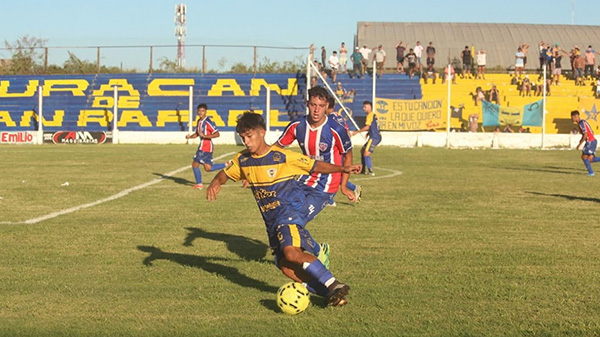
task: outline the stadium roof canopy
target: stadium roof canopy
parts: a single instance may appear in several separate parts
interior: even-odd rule
[[[382,44],[387,56],[385,68],[396,68],[396,55],[395,46],[400,41],[410,48],[414,47],[419,40],[425,48],[431,41],[436,49],[436,68],[446,65],[455,58],[460,59],[460,54],[466,45],[474,46],[476,50],[483,49],[487,51],[487,67],[500,66],[504,68],[514,67],[515,55],[518,45],[525,43],[529,44],[527,69],[539,68],[539,52],[538,45],[540,41],[553,44],[558,43],[560,47],[568,52],[576,45],[583,51],[590,45],[594,46],[596,50],[600,50],[600,26],[564,25],[522,24],[498,23],[452,23],[430,22],[415,23],[411,22],[358,22],[357,27],[356,45],[360,46],[367,45],[370,49]],[[562,64],[563,68],[570,68],[568,60],[564,60]],[[425,63],[425,55],[422,62]]]

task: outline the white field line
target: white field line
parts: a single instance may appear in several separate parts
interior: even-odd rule
[[[88,208],[110,201],[118,199],[127,195],[132,192],[152,186],[165,180],[164,178],[158,178],[147,182],[124,190],[118,193],[102,199],[89,203],[73,207],[63,210],[55,212],[35,218],[27,220],[23,222],[0,222],[0,224],[33,224],[60,216],[78,211],[83,209]],[[166,176],[171,176],[190,168],[192,166],[188,165],[164,174]],[[218,160],[236,153],[237,152],[232,152],[219,156],[213,160]]]
[[[384,175],[369,176],[353,175],[349,176],[349,181],[357,181],[368,180],[381,179],[388,178],[400,175],[402,174],[402,172],[396,170],[379,167],[374,167],[374,169],[388,171],[392,173]],[[354,178],[358,176],[359,178]]]

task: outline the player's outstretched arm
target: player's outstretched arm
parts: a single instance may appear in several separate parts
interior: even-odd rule
[[[227,176],[223,170],[221,170],[214,178],[211,182],[207,189],[206,194],[207,192],[207,199],[209,202],[217,200],[217,196],[221,188],[221,185],[225,184],[229,178]]]
[[[345,166],[340,166],[321,161],[316,161],[315,166],[313,171],[320,173],[336,173],[340,172],[345,173],[360,173],[361,169],[362,169],[362,165],[358,164]]]

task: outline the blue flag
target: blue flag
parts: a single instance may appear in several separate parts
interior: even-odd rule
[[[484,100],[480,103],[482,103],[482,108],[483,126],[494,126],[499,125],[499,111],[500,113],[499,105]]]
[[[525,105],[524,107],[523,120],[522,125],[527,126],[542,126],[543,116],[543,100],[538,101],[530,104]]]

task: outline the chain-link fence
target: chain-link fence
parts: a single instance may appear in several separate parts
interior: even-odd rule
[[[0,74],[7,75],[36,74],[60,74],[127,73],[180,72],[221,73],[294,73],[305,68],[310,47],[231,45],[185,45],[182,63],[178,61],[178,45],[146,45],[144,46],[57,46],[53,47],[25,46],[0,48]]]

